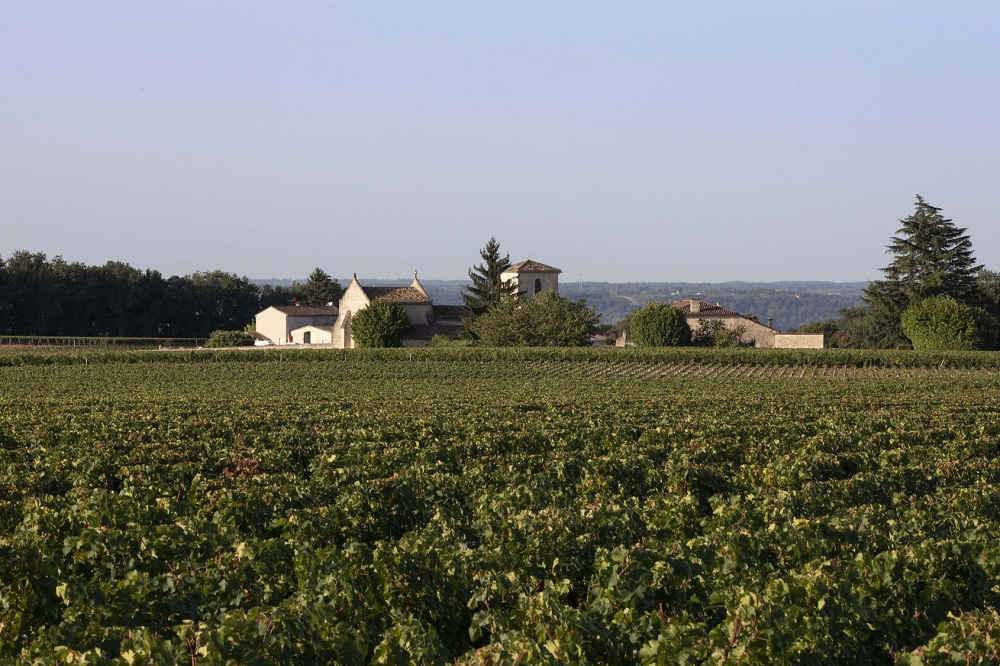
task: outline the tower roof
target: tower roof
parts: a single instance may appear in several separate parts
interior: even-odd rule
[[[503,273],[514,273],[518,274],[523,273],[562,273],[561,269],[546,265],[536,261],[528,259],[512,265],[507,268]]]

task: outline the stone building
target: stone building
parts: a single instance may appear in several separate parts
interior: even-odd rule
[[[726,328],[731,330],[742,328],[741,342],[760,348],[824,348],[824,335],[798,334],[783,334],[770,326],[764,325],[727,308],[698,299],[684,299],[682,300],[671,300],[670,304],[680,309],[693,333],[699,330],[709,321],[721,321]]]
[[[332,327],[336,321],[339,313],[338,308],[333,306],[312,307],[306,306],[271,306],[257,314],[255,318],[255,331],[274,344],[278,345],[299,343],[304,342],[301,337],[296,335],[296,331],[309,327]]]
[[[362,286],[355,275],[345,290],[337,307],[272,306],[258,314],[256,320],[257,331],[275,344],[327,344],[337,348],[355,348],[356,344],[351,334],[351,318],[374,301],[383,300],[397,303],[404,309],[412,327],[402,341],[403,346],[426,346],[435,334],[458,339],[464,332],[464,320],[470,314],[463,306],[435,305],[415,273],[408,286]],[[524,300],[533,300],[535,295],[544,291],[558,292],[558,276],[562,270],[531,260],[526,260],[510,266],[502,275],[502,279],[510,280]]]
[[[340,314],[334,326],[333,345],[338,348],[355,348],[356,344],[351,334],[351,319],[354,314],[363,309],[376,300],[383,300],[396,303],[403,307],[412,326],[416,329],[427,326],[432,314],[432,300],[420,283],[415,272],[413,279],[409,286],[389,287],[362,286],[355,274],[340,300],[339,308]]]
[[[744,330],[741,339],[741,343],[758,347],[773,347],[775,334],[779,331],[771,327],[761,324],[736,312],[723,307],[719,304],[712,304],[700,299],[685,299],[681,300],[671,300],[670,304],[682,312],[693,333],[698,331],[709,321],[720,321],[728,329],[733,330],[739,328]]]
[[[351,334],[351,319],[354,314],[368,306],[372,301],[383,300],[398,303],[406,313],[411,325],[410,330],[402,340],[403,346],[409,347],[426,346],[434,335],[442,335],[455,338],[459,337],[465,328],[461,320],[469,314],[462,306],[435,306],[415,274],[409,286],[392,287],[362,286],[355,275],[342,296],[339,307],[340,314],[333,328],[332,343],[335,348],[355,348],[356,344]]]
[[[512,265],[501,274],[501,279],[512,283],[516,288],[517,293],[526,301],[532,301],[535,295],[544,291],[552,291],[558,293],[558,276],[562,271],[558,269],[529,259]]]
[[[307,344],[332,344],[334,325],[324,326],[308,325],[291,331],[290,337],[294,343]]]

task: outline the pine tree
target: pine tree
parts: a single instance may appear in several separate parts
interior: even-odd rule
[[[303,290],[304,299],[303,305],[317,307],[338,302],[343,292],[338,280],[333,279],[325,272],[317,267],[311,274]]]
[[[886,250],[894,257],[890,265],[883,269],[884,279],[871,282],[864,291],[863,300],[867,304],[871,318],[872,338],[869,342],[879,347],[896,347],[907,343],[900,321],[902,314],[908,307],[932,296],[946,296],[966,304],[978,306],[982,303],[982,294],[977,281],[977,274],[983,267],[975,262],[971,241],[964,228],[956,227],[950,219],[944,219],[940,209],[927,204],[919,194],[916,198],[916,210],[912,215],[900,221],[902,225]]]
[[[478,315],[488,310],[508,298],[516,294],[514,284],[509,280],[503,280],[501,275],[510,265],[509,254],[500,257],[500,246],[494,236],[479,253],[484,263],[469,269],[471,284],[462,295],[465,306],[473,315]]]

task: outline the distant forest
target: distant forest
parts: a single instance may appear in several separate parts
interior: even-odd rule
[[[199,272],[190,275],[165,277],[156,271],[139,269],[118,261],[94,266],[22,251],[0,260],[0,335],[122,336],[167,338],[206,337],[214,330],[239,330],[252,323],[256,313],[269,306],[307,303],[315,276],[328,277],[319,269],[303,280],[255,280],[220,271]],[[583,299],[596,310],[604,323],[614,323],[652,300],[667,302],[672,298],[699,298],[739,312],[755,314],[763,324],[770,318],[775,328],[786,331],[809,322],[837,318],[841,309],[859,305],[862,283],[794,282],[766,283],[627,283],[563,282],[559,292],[574,300]],[[421,280],[436,304],[459,305],[466,280]],[[367,285],[409,284],[407,280],[364,280]]]

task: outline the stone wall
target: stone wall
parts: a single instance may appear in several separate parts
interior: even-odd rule
[[[701,321],[722,321],[726,328],[731,330],[741,327],[745,330],[740,340],[745,343],[752,343],[755,348],[771,348],[774,344],[775,330],[746,318],[739,316],[713,317],[709,316],[701,316],[697,313],[692,313],[686,317],[687,321],[693,332],[698,331],[701,327]]]
[[[288,329],[286,329],[286,316],[272,306],[257,314],[255,318],[255,328],[257,332],[264,336],[274,344],[285,344],[287,340]]]
[[[823,334],[807,334],[785,333],[779,333],[774,336],[774,348],[797,349],[823,349],[825,345]]]
[[[525,272],[520,274],[512,273],[505,273],[501,275],[502,279],[512,281],[516,288],[518,293],[523,293],[523,300],[530,301],[534,300],[536,280],[540,281],[540,292],[551,291],[558,293],[558,273],[554,272]]]

